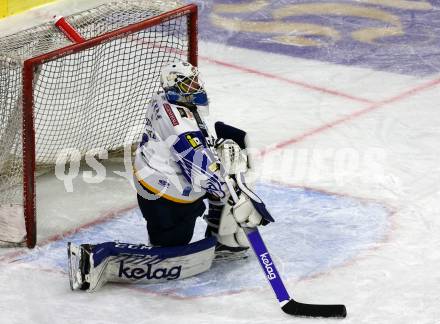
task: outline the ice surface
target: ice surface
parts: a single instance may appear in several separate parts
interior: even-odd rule
[[[276,222],[262,229],[262,234],[271,250],[283,278],[296,280],[320,274],[331,268],[345,265],[356,256],[373,248],[386,239],[390,226],[390,211],[379,203],[360,201],[354,198],[344,197],[313,191],[309,189],[287,188],[278,185],[258,184],[256,190],[271,211]],[[147,238],[145,223],[137,207],[112,219],[46,245],[34,251],[10,259],[36,268],[66,273],[67,263],[65,253],[67,242],[71,241],[77,244],[86,243],[98,243],[117,240],[121,242],[140,243],[146,244]],[[193,278],[185,280],[152,285],[138,285],[136,289],[179,297],[199,297],[235,293],[245,290],[262,288],[266,285],[264,275],[258,273],[259,267],[257,260],[251,254],[249,259],[232,262],[216,262],[210,271]],[[193,240],[203,239],[206,226],[205,222],[199,218]],[[244,276],[240,274],[256,272],[256,276]]]
[[[343,323],[440,324],[440,252],[439,194],[440,190],[439,101],[438,40],[430,31],[436,28],[438,5],[433,1],[373,1],[336,1],[383,10],[399,19],[406,35],[385,38],[377,45],[345,40],[339,48],[337,41],[316,51],[306,46],[290,52],[284,48],[269,53],[267,42],[273,35],[226,32],[207,35],[202,29],[209,28],[212,1],[200,2],[202,21],[199,65],[211,99],[211,122],[220,119],[247,130],[256,151],[275,148],[272,152],[254,159],[260,186],[259,191],[279,221],[263,230],[263,234],[286,280],[287,290],[300,301],[319,303],[346,303],[349,316]],[[262,275],[252,259],[232,265],[216,265],[212,272],[178,283],[171,288],[160,286],[108,285],[95,294],[73,293],[69,290],[64,264],[63,239],[30,251],[0,250],[0,323],[305,323],[333,323],[333,320],[310,320],[291,318],[281,312],[268,286],[260,279]],[[57,182],[44,181],[40,188],[67,210],[83,200],[78,219],[59,209],[44,213],[39,240],[43,241],[61,230],[68,231],[110,213],[121,216],[88,228],[73,237],[79,240],[96,230],[96,239],[115,238],[138,240],[146,231],[137,212],[117,213],[134,202],[130,186],[111,172],[112,177],[101,192],[98,206],[89,202],[90,196],[77,193],[75,202],[65,195],[57,199],[62,186]],[[45,19],[54,12],[64,14],[77,8],[92,6],[94,1],[61,1],[61,7],[49,6],[0,22],[1,35]],[[305,17],[298,17],[300,22],[332,25],[345,38],[358,27],[380,27],[383,21],[367,22],[366,18],[321,15],[312,21]],[[253,11],[246,14],[246,20],[272,20],[267,12]],[[291,4],[295,1],[278,1],[265,9]],[[117,222],[123,220],[129,231],[120,230]],[[267,44],[259,49],[253,45],[261,39]],[[323,44],[328,44],[328,38],[314,35]],[[339,55],[331,59],[334,47]],[[417,3],[420,9],[407,9]],[[209,36],[223,36],[221,40]],[[396,27],[396,20],[389,20]]]

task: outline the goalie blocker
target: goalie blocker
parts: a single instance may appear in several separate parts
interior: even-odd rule
[[[80,289],[92,292],[100,288],[107,282],[142,283],[157,283],[186,278],[201,273],[210,269],[214,256],[214,250],[216,243],[215,237],[209,237],[204,239],[184,246],[168,247],[156,247],[140,244],[131,244],[115,242],[108,242],[95,245],[85,244],[77,246],[70,242],[68,244],[68,253],[70,286],[72,290]]]

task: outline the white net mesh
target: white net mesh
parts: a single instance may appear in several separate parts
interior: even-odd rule
[[[118,37],[113,37],[94,47],[54,59],[41,65],[34,73],[33,110],[35,134],[37,172],[44,166],[54,165],[59,153],[66,148],[72,148],[84,153],[91,149],[101,149],[112,150],[120,148],[126,142],[127,136],[140,133],[148,99],[159,87],[159,73],[163,65],[176,60],[188,60],[188,46],[187,15],[177,15],[157,25]],[[22,190],[23,175],[22,156],[22,67],[25,60],[72,44],[51,22],[19,33],[0,39],[0,216],[0,242],[10,240],[12,213],[22,213],[19,206],[23,205]],[[120,1],[102,6],[65,18],[86,40],[147,19],[182,6],[178,1]]]

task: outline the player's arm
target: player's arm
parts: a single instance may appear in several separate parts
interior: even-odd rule
[[[181,168],[184,175],[196,188],[200,188],[204,190],[209,194],[221,200],[226,198],[226,187],[224,178],[222,174],[222,170],[220,162],[208,146],[202,134],[198,129],[193,131],[188,131],[177,135],[177,139],[172,148],[176,161]]]
[[[219,160],[211,150],[208,145],[203,135],[194,121],[184,118],[164,101],[161,105],[159,113],[162,117],[156,120],[157,126],[157,130],[164,141],[166,141],[175,162],[180,166],[182,173],[185,177],[193,186],[195,190],[199,189],[207,192],[208,194],[221,200],[227,199],[227,187],[224,180],[223,171]]]

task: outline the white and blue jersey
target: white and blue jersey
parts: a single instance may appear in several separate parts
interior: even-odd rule
[[[220,162],[209,146],[205,137],[200,130],[194,115],[189,108],[168,102],[163,91],[153,96],[147,111],[144,130],[140,144],[137,150],[134,165],[136,179],[144,188],[168,200],[180,203],[191,203],[208,193],[221,199],[225,198],[226,194],[223,189],[224,181],[220,171]]]

